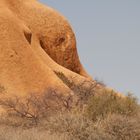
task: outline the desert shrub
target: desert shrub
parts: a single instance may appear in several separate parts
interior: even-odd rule
[[[61,79],[63,83],[67,85],[70,89],[74,89],[73,88],[75,85],[73,81],[71,81],[61,72],[54,71],[56,75],[57,75],[59,79]]]
[[[28,119],[26,117],[26,119],[15,114],[9,114],[11,113],[5,114],[6,113],[0,115],[0,126],[13,127],[11,128],[23,127],[24,129],[24,127],[28,128],[32,126],[32,122]]]
[[[74,98],[78,100],[75,100],[75,105],[78,106],[84,106],[82,105],[87,104],[89,98],[95,94],[95,91],[96,87],[99,83],[96,81],[89,81],[87,80],[79,82],[81,83],[76,83],[74,82],[74,78],[71,78],[71,80],[67,77],[61,72],[56,72],[55,70],[55,73],[63,83],[67,85],[74,93]]]
[[[51,113],[52,112],[61,111],[62,107],[63,108],[69,107],[69,98],[65,98],[60,95],[54,90],[51,90],[51,89],[46,92],[45,92],[41,95],[35,94],[31,94],[28,96],[20,98],[20,97],[15,96],[8,98],[1,98],[0,101],[0,105],[6,110],[8,115],[11,116],[18,116],[22,118],[27,118],[25,119],[30,120],[34,123],[32,124],[36,124],[40,121],[39,120],[50,115]]]
[[[115,115],[115,114],[113,115],[109,115],[102,123],[102,128],[104,128],[105,132],[106,134],[107,132],[110,136],[114,136],[115,140],[140,140],[140,117],[136,116],[130,117],[119,115]]]
[[[106,87],[106,84],[104,83],[105,82],[97,78],[95,78],[96,83],[99,83],[97,84],[103,87]]]
[[[16,97],[6,98],[0,98],[0,106],[4,107],[8,113],[3,116],[0,116],[0,139],[9,140],[7,139],[16,140],[14,139],[20,140],[24,139],[31,140],[45,140],[47,136],[48,140],[56,139],[65,140],[140,140],[140,118],[139,114],[140,108],[137,102],[137,99],[130,94],[125,97],[124,96],[120,96],[113,91],[106,90],[104,84],[100,82],[95,82],[83,81],[77,84],[73,81],[68,79],[64,74],[59,72],[55,72],[58,77],[75,93],[74,96],[74,101],[75,103],[72,109],[70,103],[73,98],[69,97],[64,97],[55,90],[50,89],[42,94],[31,94],[23,98]],[[13,132],[16,135],[12,135]],[[101,88],[105,90],[100,90]]]
[[[137,99],[130,94],[129,94],[125,97],[118,96],[114,91],[109,91],[105,90],[102,94],[94,96],[90,99],[88,105],[87,110],[87,114],[91,119],[95,121],[98,117],[104,118],[105,117],[109,114],[114,114],[114,113],[128,116],[135,115],[137,114],[138,110],[138,106]]]
[[[24,129],[20,127],[16,128],[14,127],[0,126],[0,140],[69,140],[68,137],[63,134],[59,135],[54,134],[52,135],[48,132],[44,130],[40,130],[40,128],[38,127],[33,127],[29,129]]]
[[[71,112],[67,113],[61,114],[55,117],[52,117],[46,124],[46,129],[50,131],[51,133],[62,134],[67,134],[70,140],[111,140],[113,139],[113,135],[111,138],[108,134],[104,133],[104,131],[100,128],[99,130],[98,128],[94,123],[87,118],[79,112],[79,113],[74,112]]]

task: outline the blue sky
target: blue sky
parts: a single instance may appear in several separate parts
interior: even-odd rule
[[[121,92],[126,93],[130,91],[140,98],[140,0],[82,0],[71,0],[67,1],[61,0],[39,0],[42,2],[54,8],[64,15],[68,19],[71,24],[74,31],[76,35],[77,41],[77,46],[80,58],[87,71],[94,77],[102,81],[107,85]]]

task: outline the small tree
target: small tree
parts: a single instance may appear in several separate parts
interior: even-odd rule
[[[28,96],[24,98],[16,97],[18,96],[7,98],[1,98],[0,101],[0,105],[6,109],[8,113],[15,113],[21,117],[24,118],[30,119],[36,124],[38,123],[39,119],[47,116],[47,112],[51,110],[59,111],[63,108],[68,109],[70,109],[70,103],[71,97],[64,98],[62,95],[60,95],[54,90],[49,89],[41,95],[35,94],[31,94]]]

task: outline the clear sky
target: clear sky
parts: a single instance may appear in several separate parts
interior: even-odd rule
[[[60,12],[68,19],[71,24],[76,35],[77,41],[77,46],[80,58],[87,71],[94,77],[102,81],[107,85],[121,92],[127,93],[129,91],[133,93],[140,98],[140,0],[64,0],[39,0],[54,8]]]

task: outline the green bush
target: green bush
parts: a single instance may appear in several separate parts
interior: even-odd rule
[[[107,116],[109,114],[119,114],[128,116],[135,115],[137,114],[139,106],[138,108],[138,106],[137,99],[130,94],[129,94],[125,97],[118,96],[117,94],[112,91],[109,91],[105,90],[101,95],[97,95],[92,97],[89,101],[87,109],[87,113],[88,117],[95,121],[96,120],[97,120],[99,116],[99,118],[103,118]]]

